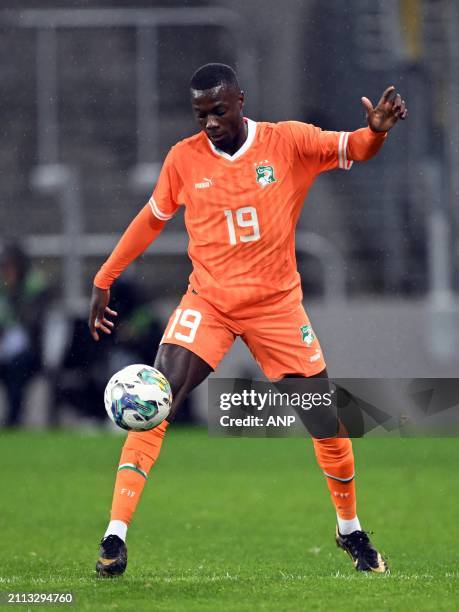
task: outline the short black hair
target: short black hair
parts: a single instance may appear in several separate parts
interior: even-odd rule
[[[235,71],[230,66],[219,63],[209,63],[197,69],[190,81],[190,88],[196,90],[204,90],[211,89],[220,85],[225,85],[231,88],[234,88],[240,91],[239,83]]]

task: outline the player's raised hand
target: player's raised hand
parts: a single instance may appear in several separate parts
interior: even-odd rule
[[[399,93],[395,93],[395,87],[390,85],[383,93],[376,107],[373,107],[372,102],[366,97],[361,98],[362,103],[366,110],[368,126],[375,132],[381,132],[390,130],[399,119],[404,120],[407,116],[407,110],[405,102],[401,97]]]
[[[88,323],[91,335],[95,341],[99,341],[99,335],[97,330],[100,330],[107,334],[111,334],[111,331],[114,326],[113,322],[106,318],[107,315],[113,316],[117,316],[117,312],[109,308],[108,305],[110,298],[110,293],[109,289],[101,289],[93,285],[90,306],[90,311]]]

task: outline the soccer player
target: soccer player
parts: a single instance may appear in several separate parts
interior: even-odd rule
[[[123,447],[116,478],[109,524],[102,540],[96,570],[102,577],[123,574],[127,563],[126,534],[149,473],[159,455],[166,430],[187,394],[215,369],[238,335],[242,338],[269,380],[278,380],[288,376],[328,378],[322,350],[303,307],[300,279],[295,263],[294,230],[310,185],[320,173],[337,168],[349,170],[353,161],[368,160],[377,153],[396,121],[407,117],[406,105],[393,86],[387,88],[375,108],[368,98],[362,98],[368,126],[349,133],[324,131],[312,125],[293,121],[276,123],[256,122],[243,116],[244,97],[233,69],[223,64],[207,64],[196,71],[190,82],[191,106],[201,132],[174,145],[167,155],[152,197],[130,224],[112,253],[94,278],[88,326],[94,339],[99,341],[99,332],[110,334],[116,314],[109,306],[110,287],[123,270],[157,237],[181,205],[185,207],[185,222],[189,238],[189,253],[193,266],[187,291],[168,322],[154,364],[170,381],[174,398],[171,414],[161,425],[147,432],[129,432]],[[350,555],[358,571],[386,572],[388,565],[372,545],[357,516],[352,445],[349,437],[312,437],[317,460],[324,473],[337,514],[336,543]]]

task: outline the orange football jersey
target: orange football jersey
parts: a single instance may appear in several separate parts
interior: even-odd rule
[[[324,171],[339,167],[349,169],[352,163],[346,156],[349,132],[328,132],[311,125],[293,121],[270,123],[248,121],[248,137],[242,147],[232,156],[217,149],[203,132],[179,142],[168,153],[150,202],[153,213],[161,220],[170,219],[182,204],[185,208],[185,222],[189,237],[189,255],[194,265],[189,284],[196,293],[222,312],[235,314],[255,304],[260,307],[285,299],[298,302],[302,299],[300,279],[296,265],[294,231],[307,193],[316,176]]]

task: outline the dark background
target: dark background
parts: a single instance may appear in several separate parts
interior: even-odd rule
[[[305,234],[298,255],[306,301],[335,376],[453,375],[457,365],[457,199],[459,188],[457,97],[459,90],[459,12],[456,3],[447,0],[339,1],[326,4],[315,0],[277,2],[273,0],[202,2],[18,2],[0,2],[0,80],[3,90],[0,99],[0,239],[17,239],[54,290],[48,311],[66,321],[85,320],[92,277],[115,243],[116,239],[150,195],[160,164],[170,145],[196,131],[189,108],[188,81],[195,68],[211,60],[229,63],[237,69],[246,97],[246,115],[256,120],[300,119],[333,130],[353,130],[365,123],[360,98],[363,94],[376,103],[385,87],[393,83],[408,102],[409,119],[395,128],[378,157],[367,164],[355,164],[350,173],[338,171],[322,176],[311,191],[298,227]],[[149,304],[160,329],[185,289],[189,272],[182,218],[178,214],[159,241],[133,268],[131,281],[140,287],[139,304]],[[54,346],[70,344],[55,325],[45,321],[44,371],[61,366],[65,350]],[[253,367],[239,348],[228,363],[233,376]]]

